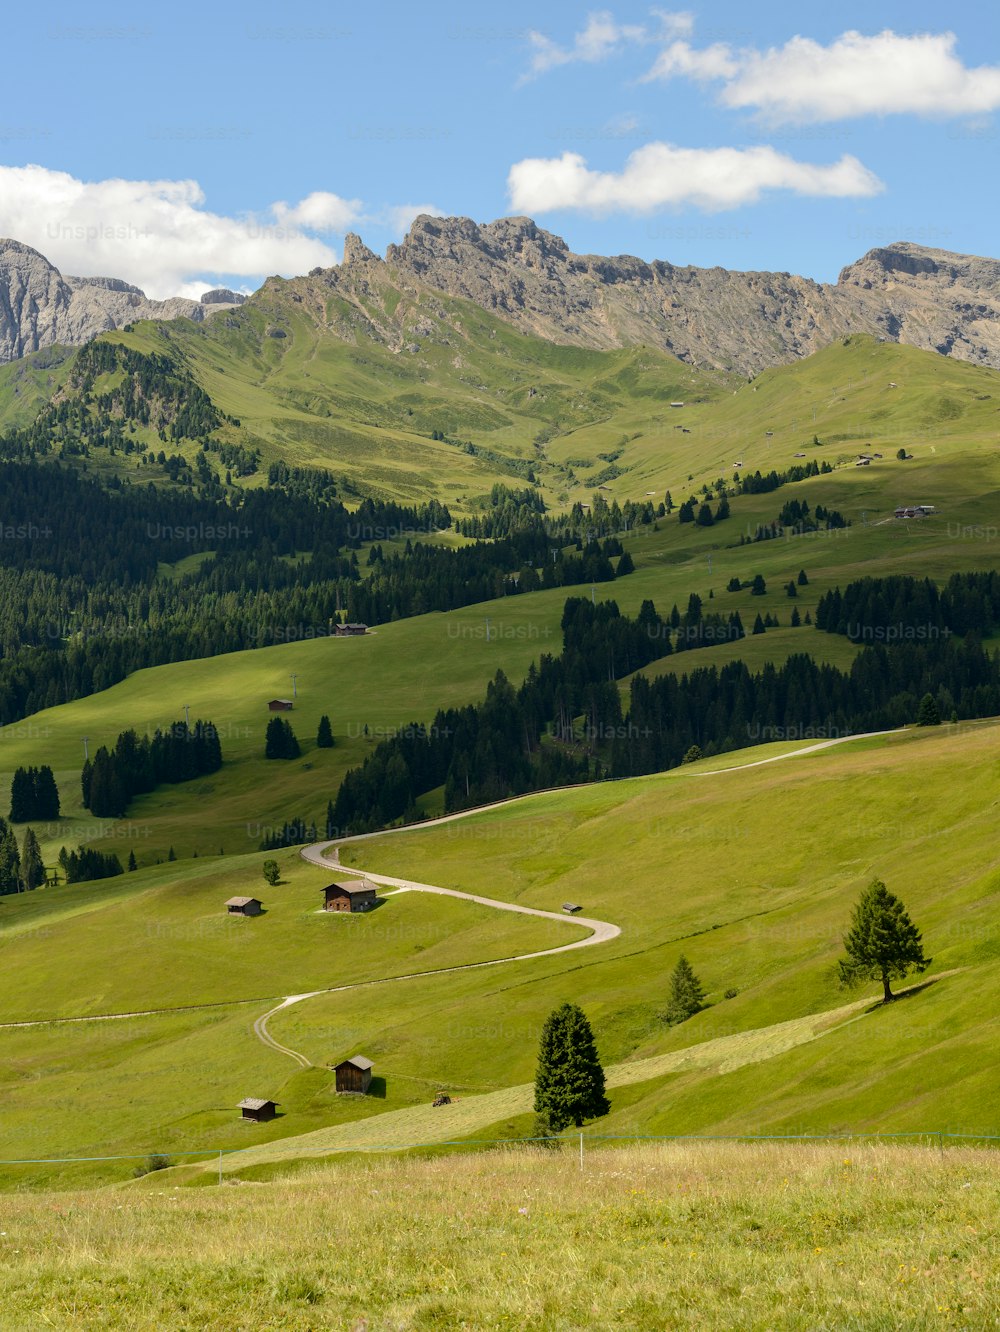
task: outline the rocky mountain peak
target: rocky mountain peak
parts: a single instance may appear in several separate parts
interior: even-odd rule
[[[381,259],[367,246],[356,233],[347,233],[344,240],[342,266],[358,265],[368,263],[382,263]]]

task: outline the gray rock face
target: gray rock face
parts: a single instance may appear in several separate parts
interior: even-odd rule
[[[244,304],[247,299],[246,295],[223,288],[216,288],[202,294],[199,301],[203,305],[223,305],[232,306]]]
[[[97,334],[139,319],[171,319],[185,316],[200,322],[217,310],[241,303],[241,298],[204,304],[183,298],[152,301],[139,288],[118,279],[102,277],[84,278],[64,276],[39,252],[17,241],[0,239],[0,361],[9,361],[55,343],[79,346]]]
[[[821,284],[791,274],[677,267],[663,260],[649,263],[631,256],[574,255],[563,240],[519,216],[481,225],[469,219],[419,216],[402,244],[388,247],[386,264],[446,294],[468,298],[527,332],[561,343],[602,349],[649,343],[690,363],[748,373],[809,354],[840,336],[861,331],[1000,369],[1000,262],[899,243],[875,250],[843,270],[836,284]]]

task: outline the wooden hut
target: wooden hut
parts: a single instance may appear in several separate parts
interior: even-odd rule
[[[274,1119],[276,1115],[276,1107],[277,1103],[273,1100],[261,1098],[248,1097],[243,1099],[239,1104],[243,1119],[255,1122],[266,1122]]]
[[[360,636],[365,635],[368,631],[368,625],[357,622],[339,624],[335,625],[335,636]]]
[[[373,1062],[367,1058],[359,1055],[344,1060],[334,1067],[336,1082],[336,1092],[343,1093],[367,1094],[371,1082]]]
[[[324,910],[342,912],[363,912],[372,909],[377,901],[375,887],[363,880],[336,881],[322,889],[324,896]]]
[[[293,710],[294,705],[293,701],[285,699],[273,699],[268,702],[268,708],[271,713],[285,712]]]
[[[257,916],[262,913],[263,905],[261,901],[253,897],[241,896],[234,896],[225,903],[229,914],[248,916]]]

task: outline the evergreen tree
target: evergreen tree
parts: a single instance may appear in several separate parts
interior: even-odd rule
[[[635,567],[631,554],[625,550],[619,559],[616,569],[616,577],[620,577],[632,573]]]
[[[730,507],[728,498],[724,496],[720,499],[714,517],[715,523],[730,518]]]
[[[765,595],[766,591],[766,582],[762,575],[758,574],[754,576],[751,585],[751,594],[756,596]]]
[[[52,768],[48,765],[42,765],[38,770],[35,780],[34,801],[35,808],[32,817],[47,820],[57,820],[60,815],[60,799]]]
[[[699,508],[696,520],[697,524],[701,526],[708,526],[713,525],[714,520],[712,510],[708,503],[703,503]]]
[[[766,633],[766,626],[759,612],[756,616],[752,629],[752,634],[755,635]]]
[[[702,750],[695,744],[690,746],[684,755],[682,761],[683,765],[699,761],[703,756]]]
[[[273,886],[278,884],[280,877],[280,870],[277,862],[271,858],[263,862],[262,870],[263,876],[268,885]]]
[[[808,578],[804,569],[800,569],[796,579],[798,586],[803,586],[808,585]]]
[[[671,977],[667,1008],[664,1016],[667,1022],[672,1025],[685,1021],[703,1008],[705,992],[683,953],[679,958]]]
[[[127,870],[130,872],[136,871],[138,867],[134,849],[130,849],[127,865]]]
[[[941,721],[939,710],[936,701],[930,693],[926,693],[920,701],[916,722],[917,726],[935,726],[940,725]]]
[[[607,1114],[611,1106],[605,1094],[605,1078],[590,1025],[582,1010],[574,1004],[565,1003],[549,1016],[543,1028],[540,1042],[536,1075],[534,1107],[536,1114],[546,1116],[549,1125],[555,1133],[571,1124],[580,1127],[584,1120]]]
[[[318,748],[330,748],[334,747],[334,739],[330,722],[328,715],[324,714],[320,719],[317,732],[316,743]]]
[[[14,773],[11,785],[10,810],[9,816],[12,822],[22,823],[35,816],[34,811],[34,784],[32,772],[23,767],[18,767]]]
[[[923,954],[921,934],[911,920],[899,899],[888,890],[883,882],[876,879],[861,895],[852,912],[851,926],[843,941],[848,957],[840,959],[838,965],[842,984],[852,985],[864,980],[881,980],[884,988],[884,1002],[893,1000],[890,984],[891,979],[903,979],[910,971],[923,972],[932,960]]]
[[[265,747],[265,759],[293,759],[299,757],[301,751],[297,740],[289,722],[279,717],[273,717],[269,722],[266,730]]]
[[[797,596],[797,587],[794,580],[790,580],[786,586],[786,593],[788,597],[793,598]]]
[[[177,858],[174,849],[171,844],[168,851],[167,862],[175,862]]]
[[[20,884],[20,856],[13,830],[5,820],[0,817],[0,896],[18,892]]]
[[[802,622],[798,608],[794,606],[791,616],[790,623],[791,627],[800,627]]]
[[[33,829],[29,826],[25,832],[22,845],[20,870],[21,882],[25,890],[30,891],[35,889],[45,882],[45,872],[38,839]]]

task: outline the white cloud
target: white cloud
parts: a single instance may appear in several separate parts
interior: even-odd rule
[[[296,205],[274,204],[265,217],[234,218],[207,210],[204,193],[195,180],[110,180],[84,182],[67,173],[32,165],[24,167],[0,167],[0,235],[12,237],[38,249],[63,272],[79,276],[113,276],[128,280],[156,299],[220,284],[219,280],[243,277],[253,280],[270,273],[301,274],[316,266],[328,267],[337,261],[335,250],[311,231],[338,231],[360,217],[360,203],[317,191]]]
[[[771,122],[830,121],[860,116],[905,113],[930,116],[981,114],[1000,107],[1000,66],[966,67],[956,53],[957,38],[951,32],[905,36],[888,29],[871,37],[849,30],[827,46],[798,35],[783,46],[762,51],[751,48],[736,50],[723,44],[697,50],[685,42],[675,42],[662,51],[646,78],[663,79],[679,76],[723,81],[720,103],[732,109],[755,109]]]
[[[318,191],[312,193],[291,208],[282,201],[273,205],[272,210],[278,221],[287,226],[321,232],[343,232],[358,221],[363,215],[361,200],[346,200],[330,192]]]
[[[562,46],[543,33],[533,30],[527,34],[531,52],[529,71],[522,78],[522,83],[552,69],[571,63],[598,63],[617,53],[627,44],[640,44],[690,33],[693,27],[693,15],[688,12],[673,12],[656,9],[651,11],[658,24],[654,31],[643,25],[619,24],[608,10],[591,13],[584,28],[574,36],[570,46]]]
[[[512,211],[534,215],[557,209],[575,209],[599,214],[617,211],[643,213],[662,208],[692,206],[708,211],[731,209],[756,202],[764,191],[779,190],[815,197],[865,197],[881,192],[883,183],[854,156],[846,155],[830,166],[800,162],[768,146],[746,148],[686,149],[656,141],[633,152],[619,173],[591,170],[583,156],[569,151],[554,159],[526,159],[513,165],[507,178]]]

